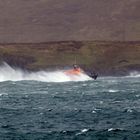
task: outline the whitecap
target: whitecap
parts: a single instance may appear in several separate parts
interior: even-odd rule
[[[93,109],[92,113],[96,113],[95,109],[94,111]]]
[[[7,95],[9,94],[7,93],[0,93],[0,96]]]
[[[85,129],[81,130],[82,133],[84,133],[88,131],[90,129]]]
[[[89,129],[82,129],[81,132],[80,132],[75,135],[80,135],[89,131]]]
[[[110,89],[109,92],[114,93],[119,91],[117,90]]]
[[[132,113],[134,111],[131,109],[127,109],[127,113],[128,112]]]
[[[114,128],[109,128],[108,130],[109,132],[115,130]]]
[[[120,128],[110,128],[109,127],[108,132],[113,131],[122,131],[124,129]]]
[[[140,97],[140,95],[135,95],[136,97]]]
[[[121,101],[115,101],[112,103],[119,103],[123,101]]]
[[[133,72],[130,72],[129,76],[125,76],[128,77],[140,77],[140,72],[136,71],[131,71]]]

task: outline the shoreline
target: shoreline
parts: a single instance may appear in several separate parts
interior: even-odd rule
[[[70,67],[75,63],[75,58],[77,59],[77,63],[80,67],[86,71],[95,71],[100,74],[98,75],[107,76],[123,76],[127,75],[132,71],[140,71],[140,41],[124,41],[126,42],[118,41],[57,41],[55,42],[30,43],[0,43],[0,63],[5,62],[11,66],[16,67],[22,68],[22,69],[30,71],[34,71],[52,69],[60,69]]]

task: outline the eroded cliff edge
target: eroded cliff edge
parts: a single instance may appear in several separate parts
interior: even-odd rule
[[[92,71],[93,70],[97,72],[101,75],[115,75],[113,76],[126,75],[132,71],[140,71],[140,41],[134,42],[128,41],[130,42],[126,42],[98,41],[61,41],[59,42],[36,43],[18,43],[0,44],[0,63],[5,62],[12,66],[17,67],[19,67],[26,70],[34,71],[48,69],[52,69],[65,68],[71,66],[75,63],[75,58],[77,62],[84,70],[88,71]]]

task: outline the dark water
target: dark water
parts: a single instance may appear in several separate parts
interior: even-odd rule
[[[30,81],[24,81],[16,82],[8,81],[0,83],[0,140],[140,140],[140,77],[132,77],[112,78],[107,78],[101,78],[96,81],[71,82],[59,83],[53,83]]]

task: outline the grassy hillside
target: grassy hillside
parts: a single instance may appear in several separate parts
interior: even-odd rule
[[[133,70],[140,70],[140,42],[120,42],[98,41],[86,41],[82,42],[70,41],[62,41],[60,42],[37,43],[33,44],[32,43],[20,44],[13,44],[0,44],[0,59],[1,63],[6,61],[9,65],[13,66],[20,67],[27,70],[34,70],[49,69],[64,68],[68,66],[70,66],[75,63],[75,56],[78,64],[84,69],[88,71],[92,71],[93,70],[97,71],[100,75],[125,75],[129,72]]]
[[[140,0],[68,0],[9,0],[0,0],[0,42],[27,42],[25,43],[32,42],[54,41],[69,40],[115,40],[136,41],[140,39]]]

